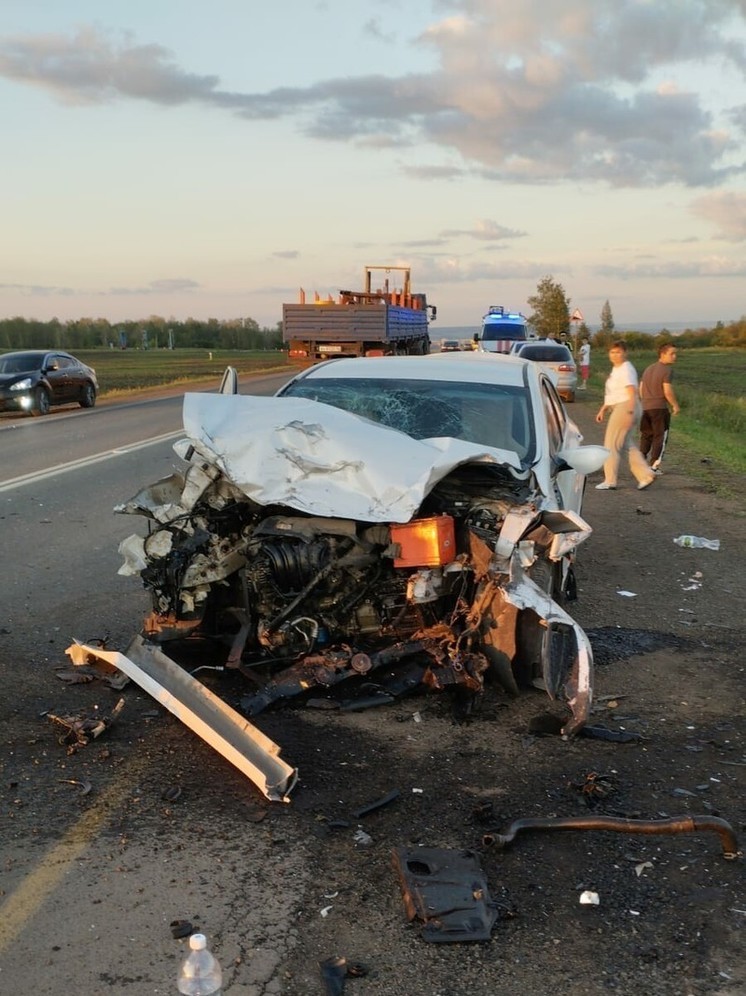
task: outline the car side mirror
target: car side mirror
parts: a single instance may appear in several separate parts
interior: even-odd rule
[[[52,361],[45,365],[44,372],[51,372],[59,369],[59,365],[58,361]]]
[[[581,474],[587,475],[601,468],[609,455],[609,449],[599,445],[588,445],[584,446],[568,448],[561,450],[556,454],[557,470],[572,469]]]
[[[474,333],[473,336],[473,340],[475,343],[479,342],[479,333]]]

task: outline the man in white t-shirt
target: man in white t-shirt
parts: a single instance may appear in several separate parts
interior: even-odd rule
[[[579,350],[579,360],[581,375],[581,383],[579,389],[584,390],[587,388],[587,382],[589,378],[590,370],[590,359],[591,349],[588,338],[584,338]]]
[[[616,490],[622,452],[627,451],[630,469],[637,482],[638,489],[643,490],[655,481],[656,477],[633,439],[641,416],[637,371],[627,357],[626,343],[621,339],[613,343],[609,351],[612,369],[605,383],[604,401],[596,416],[596,422],[603,423],[606,412],[610,412],[603,445],[611,452],[604,465],[604,481],[596,486],[597,490]]]

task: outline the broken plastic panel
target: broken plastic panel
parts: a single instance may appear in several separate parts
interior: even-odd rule
[[[106,661],[120,669],[249,778],[269,800],[288,802],[290,793],[297,781],[297,771],[279,758],[280,747],[158,649],[138,636],[129,645],[127,655],[76,642],[65,651],[76,664],[91,656]]]
[[[498,915],[497,906],[490,897],[487,882],[477,857],[472,851],[422,847],[408,848],[401,847],[394,850],[393,861],[399,876],[408,920],[418,919],[423,923],[422,938],[430,942],[441,943],[489,940]]]

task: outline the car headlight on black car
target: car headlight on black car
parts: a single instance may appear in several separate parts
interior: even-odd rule
[[[9,386],[9,390],[14,391],[21,391],[30,389],[32,386],[32,378],[28,377],[16,382]]]

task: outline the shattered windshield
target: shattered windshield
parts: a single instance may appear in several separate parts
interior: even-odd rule
[[[535,450],[535,437],[528,391],[522,387],[459,382],[397,379],[319,378],[310,377],[293,383],[282,393],[286,396],[303,397],[339,408],[406,433],[416,439],[447,436],[515,452],[524,463],[531,463]]]

